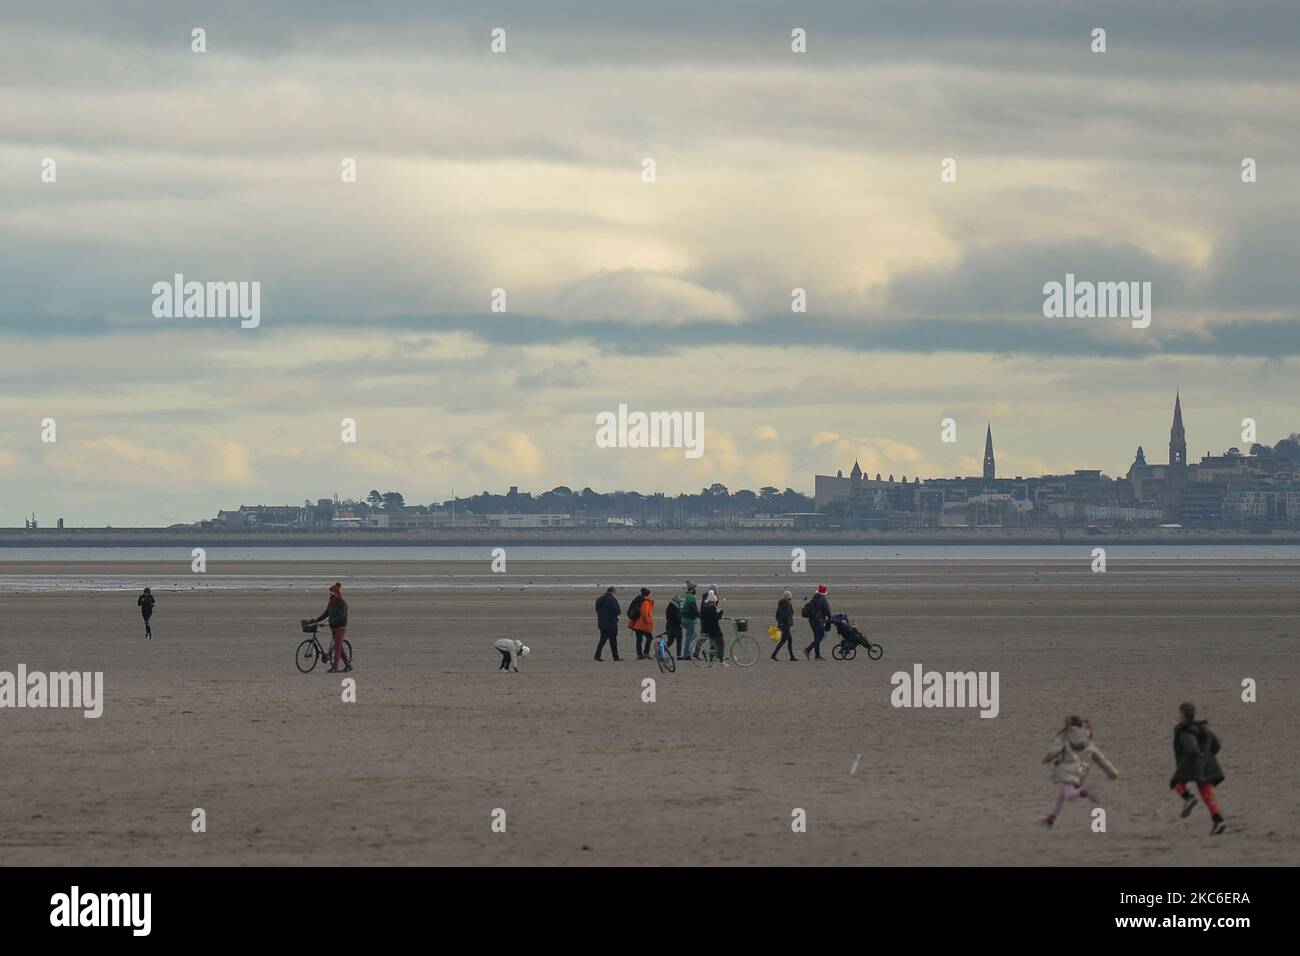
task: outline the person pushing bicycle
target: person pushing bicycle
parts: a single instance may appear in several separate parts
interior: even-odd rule
[[[347,632],[348,620],[348,606],[341,594],[341,584],[337,581],[329,587],[329,598],[326,609],[312,621],[319,622],[326,619],[332,633],[332,650],[331,655],[332,665],[328,672],[337,673],[340,655],[343,657],[345,672],[352,670],[351,661],[343,642]]]

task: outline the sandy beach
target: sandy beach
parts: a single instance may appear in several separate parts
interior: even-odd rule
[[[1084,549],[1076,562],[830,562],[798,575],[778,562],[514,562],[506,575],[458,562],[238,563],[191,576],[185,566],[0,562],[4,624],[0,669],[104,671],[106,704],[99,720],[72,710],[1,710],[6,799],[0,803],[0,856],[7,865],[206,864],[891,864],[1232,865],[1300,863],[1300,769],[1294,759],[1300,711],[1300,565],[1291,560],[1118,562],[1094,575]],[[618,584],[624,606],[642,583],[664,602],[687,577],[721,586],[729,614],[751,618],[764,655],[752,669],[683,667],[672,676],[635,659],[628,631],[619,636],[625,662],[596,664],[593,601],[606,583]],[[798,604],[822,580],[834,609],[852,613],[886,650],[881,661],[771,663],[766,629],[782,588],[791,587]],[[1182,821],[1168,786],[1175,707],[1192,699],[1223,740],[1221,801],[1231,830],[1211,840],[1204,808]],[[1038,824],[1054,793],[1040,759],[1067,713],[1091,717],[1100,747],[1122,773],[1113,783],[1092,772],[1108,830],[1095,834],[1084,802],[1069,803],[1052,832]],[[322,611],[328,582],[339,579],[350,604],[357,702],[342,703],[339,675],[297,673],[298,619]],[[892,708],[890,675],[919,663],[930,669],[999,672],[1000,714],[987,720],[972,709]],[[521,636],[535,648],[520,674],[499,673],[493,640]],[[134,595],[146,584],[156,589],[155,641],[145,642]],[[1258,681],[1258,702],[1241,702],[1242,679]],[[807,811],[807,833],[791,832],[792,809]],[[191,812],[206,810],[207,833],[191,833]],[[506,810],[507,832],[490,831],[493,809]],[[642,678],[656,679],[656,702],[642,702]],[[797,646],[808,642],[806,622],[796,622]]]

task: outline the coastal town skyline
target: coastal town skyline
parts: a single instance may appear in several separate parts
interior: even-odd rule
[[[462,509],[460,527],[741,527],[923,528],[968,526],[968,521],[992,523],[995,506],[999,523],[1043,525],[1045,515],[1057,524],[1101,521],[1122,525],[1150,525],[1160,521],[1206,526],[1274,525],[1300,527],[1300,436],[1293,433],[1273,445],[1256,440],[1257,423],[1244,418],[1240,444],[1190,460],[1180,392],[1175,392],[1166,461],[1148,460],[1141,444],[1122,475],[1085,467],[1058,474],[1026,475],[999,473],[992,424],[986,421],[980,475],[929,476],[876,472],[874,477],[855,459],[848,474],[815,475],[812,495],[792,487],[760,484],[733,489],[717,481],[697,492],[630,489],[600,491],[586,485],[558,485],[546,490],[520,490],[513,484],[504,495],[489,489],[438,500],[377,486],[367,494],[306,498],[302,504],[241,504],[235,509],[218,509],[215,518],[178,522],[210,529],[311,528],[319,530],[456,528],[456,507]],[[956,423],[950,418],[943,421],[943,437],[955,445]],[[24,530],[40,530],[41,522],[35,513],[23,520]],[[520,516],[541,516],[530,524]],[[54,528],[66,527],[61,516]]]

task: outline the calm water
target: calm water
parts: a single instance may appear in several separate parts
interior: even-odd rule
[[[1098,545],[1080,544],[985,545],[926,545],[872,546],[838,545],[806,547],[808,560],[877,560],[934,562],[1008,562],[1077,560]],[[706,545],[570,546],[535,545],[506,547],[508,561],[588,561],[599,562],[662,561],[790,561],[792,546],[710,546]],[[206,550],[208,562],[304,562],[449,561],[482,562],[491,560],[491,545],[475,546],[249,547],[213,547]],[[1105,545],[1108,560],[1149,560],[1234,562],[1267,560],[1300,561],[1300,545],[1230,545],[1209,543],[1181,545]],[[0,547],[1,562],[190,562],[189,547],[70,547],[52,548]]]

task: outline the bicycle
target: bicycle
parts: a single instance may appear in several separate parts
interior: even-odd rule
[[[319,661],[326,661],[330,659],[330,654],[320,643],[317,634],[320,624],[314,621],[301,620],[302,631],[311,635],[298,646],[295,658],[296,665],[302,674],[311,672]],[[352,648],[349,641],[345,639],[341,641],[348,660],[352,660]]]
[[[676,669],[676,662],[668,643],[667,633],[663,632],[654,638],[655,659],[661,673],[674,673]]]
[[[731,662],[741,667],[749,667],[758,660],[759,652],[758,644],[748,633],[748,620],[741,618],[723,618],[732,623],[732,636],[729,643],[724,636],[722,658],[717,655],[713,640],[706,635],[702,635],[692,651],[692,661],[699,666],[711,666],[716,659],[723,663]]]

